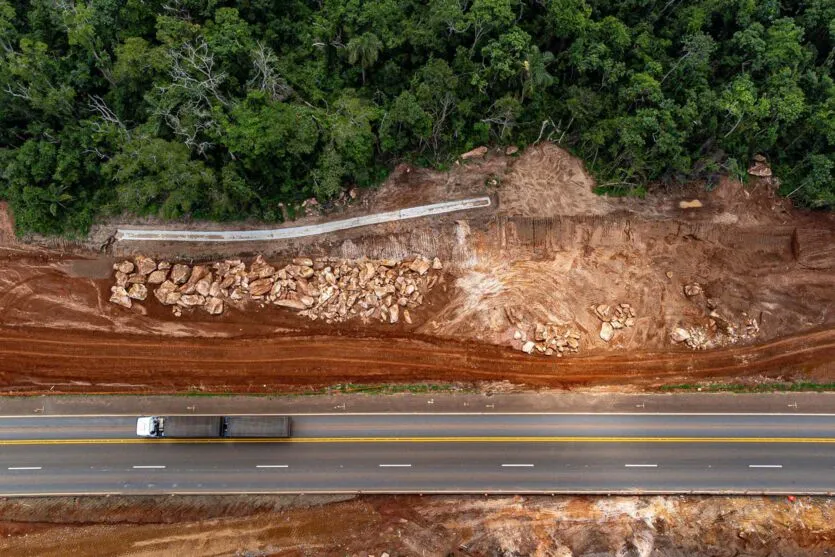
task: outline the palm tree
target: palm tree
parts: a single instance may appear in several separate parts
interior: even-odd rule
[[[534,45],[523,63],[523,100],[525,95],[532,96],[534,92],[547,87],[553,83],[554,78],[548,71],[547,67],[554,59],[554,55],[548,51],[542,52]]]
[[[383,44],[377,36],[370,32],[367,32],[360,36],[352,38],[347,45],[348,59],[349,63],[353,65],[359,62],[362,69],[362,76],[363,86],[365,83],[365,70],[373,65],[377,60],[379,55],[383,48]]]

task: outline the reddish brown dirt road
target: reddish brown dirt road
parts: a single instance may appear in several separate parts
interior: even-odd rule
[[[612,354],[590,354],[559,361],[533,358],[501,347],[430,340],[291,336],[230,339],[185,339],[32,329],[5,329],[0,329],[0,379],[6,392],[153,392],[199,390],[207,392],[268,392],[349,382],[370,383],[430,381],[506,381],[537,387],[564,387],[626,383],[647,386],[708,378],[775,377],[796,377],[830,379],[835,375],[835,329],[826,329],[778,339],[761,345],[695,353],[679,351]]]

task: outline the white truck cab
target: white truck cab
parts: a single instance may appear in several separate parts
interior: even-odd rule
[[[137,436],[142,437],[158,437],[158,432],[157,421],[155,417],[141,417],[137,418],[136,431]]]

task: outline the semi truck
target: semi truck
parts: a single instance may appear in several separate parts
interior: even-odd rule
[[[286,438],[291,436],[291,419],[287,416],[204,416],[182,415],[180,416],[144,416],[137,419],[136,432],[137,436],[149,438]]]

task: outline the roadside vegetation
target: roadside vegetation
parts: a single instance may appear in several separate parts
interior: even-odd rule
[[[629,194],[651,181],[713,180],[722,173],[740,176],[754,154],[765,153],[781,180],[783,193],[812,208],[835,206],[835,5],[831,0],[650,2],[586,0],[434,0],[231,2],[220,0],[76,0],[0,0],[0,193],[14,208],[18,233],[72,234],[85,232],[96,217],[123,213],[174,218],[281,220],[280,202],[291,205],[313,195],[325,204],[349,185],[375,185],[398,159],[443,166],[455,153],[479,145],[557,141],[583,158],[598,178],[600,191]]]

